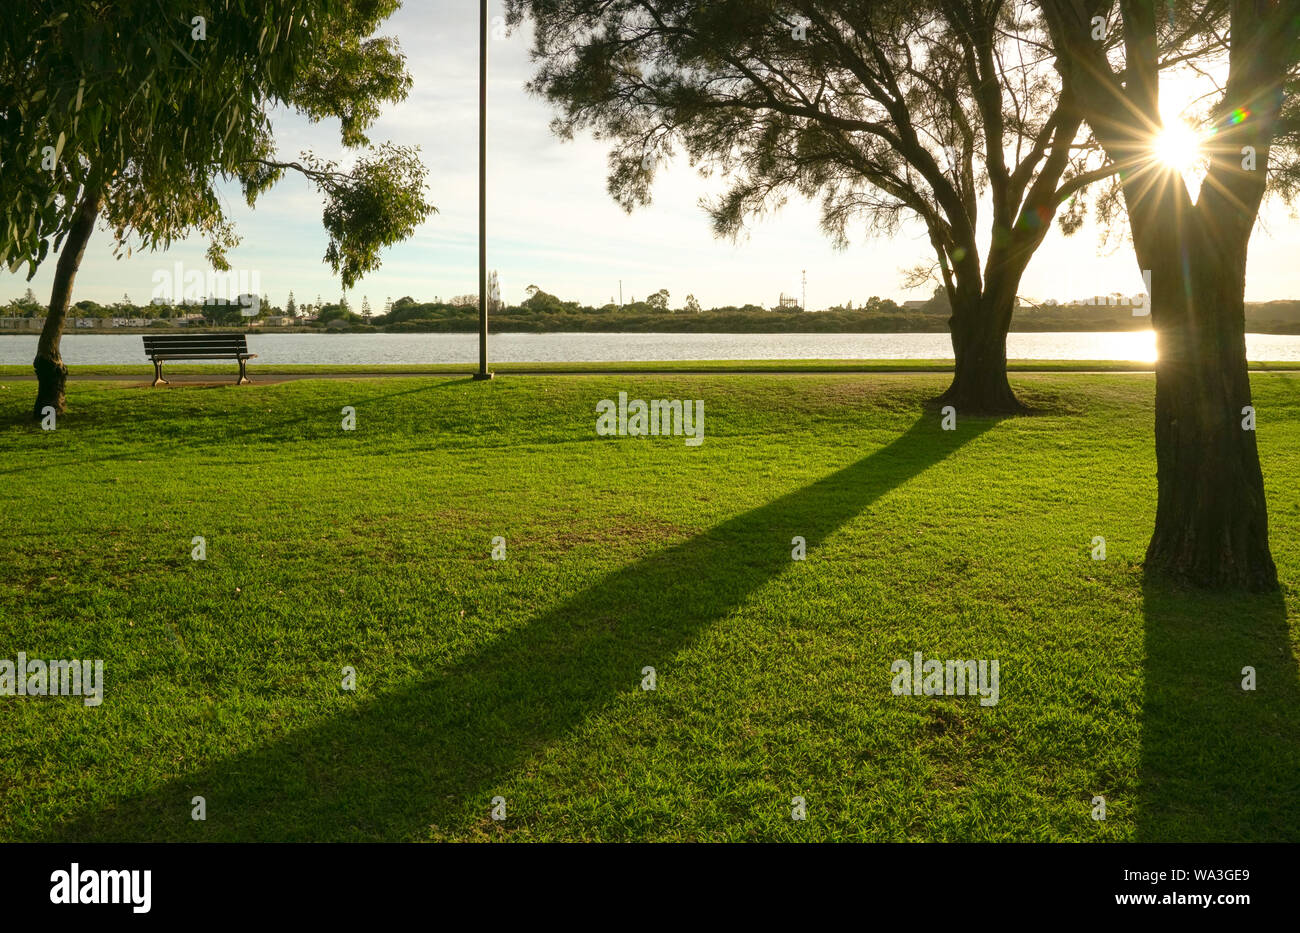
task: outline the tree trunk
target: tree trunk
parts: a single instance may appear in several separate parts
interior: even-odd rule
[[[1029,409],[1015,395],[1008,381],[1006,357],[1006,341],[1014,305],[1014,299],[987,292],[955,305],[949,323],[955,360],[954,377],[951,385],[935,402],[940,405],[952,405],[959,414],[991,415],[1027,413]]]
[[[1199,210],[1183,217],[1176,235],[1160,237],[1152,279],[1152,307],[1158,347],[1155,426],[1158,492],[1156,525],[1146,556],[1147,571],[1193,585],[1261,591],[1277,588],[1277,572],[1269,550],[1266,501],[1253,421],[1244,332],[1245,243],[1229,244],[1213,218]]]
[[[1268,155],[1278,129],[1287,78],[1297,61],[1295,3],[1231,2],[1227,80],[1214,113],[1213,139],[1204,146],[1210,164],[1195,204],[1177,172],[1158,163],[1151,151],[1151,127],[1161,126],[1159,11],[1150,3],[1123,3],[1124,72],[1114,73],[1102,43],[1090,40],[1085,10],[1070,0],[1040,1],[1057,53],[1057,67],[1073,79],[1087,118],[1109,157],[1123,169],[1120,176],[1140,269],[1150,272],[1152,323],[1157,335],[1156,434],[1158,495],[1156,525],[1145,559],[1148,573],[1217,589],[1276,589],[1278,576],[1268,546],[1266,502],[1254,431],[1246,421],[1251,395],[1244,340],[1244,289],[1248,244],[1268,182]]]
[[[36,420],[43,419],[43,409],[51,406],[59,415],[66,410],[65,392],[67,369],[60,355],[60,340],[64,321],[69,307],[73,284],[99,211],[102,196],[96,191],[85,191],[60,252],[53,282],[49,307],[33,364],[37,380],[37,394],[33,413]]]

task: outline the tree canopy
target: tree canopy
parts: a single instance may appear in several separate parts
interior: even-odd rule
[[[324,257],[349,285],[379,264],[378,250],[405,237],[432,210],[423,197],[424,171],[413,149],[387,144],[372,150],[347,171],[308,154],[293,162],[276,159],[270,110],[280,104],[316,120],[338,118],[344,146],[366,146],[365,128],[377,115],[382,102],[402,99],[411,85],[396,41],[370,35],[398,7],[398,0],[215,0],[141,4],[119,0],[42,0],[16,8],[0,25],[0,257],[12,270],[26,264],[30,275],[73,226],[79,199],[87,192],[101,192],[103,212],[122,249],[160,248],[196,230],[208,237],[210,262],[226,269],[227,251],[239,241],[223,212],[217,186],[221,181],[235,181],[250,205],[289,169],[303,172],[327,197],[323,221],[330,240]]]

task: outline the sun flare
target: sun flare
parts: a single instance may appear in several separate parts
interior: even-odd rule
[[[1181,120],[1171,120],[1155,136],[1153,142],[1153,152],[1156,159],[1171,169],[1181,173],[1189,172],[1196,167],[1201,157],[1201,145],[1199,136],[1188,124]]]

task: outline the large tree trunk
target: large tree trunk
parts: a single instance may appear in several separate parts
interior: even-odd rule
[[[1268,544],[1266,503],[1253,423],[1245,409],[1252,404],[1244,335],[1245,242],[1229,243],[1216,219],[1198,210],[1183,215],[1172,238],[1162,231],[1154,245],[1152,308],[1158,346],[1155,426],[1158,491],[1156,526],[1145,558],[1148,571],[1186,583],[1217,588],[1275,589],[1278,577]]]
[[[954,377],[951,386],[935,401],[940,405],[952,405],[959,414],[993,415],[1026,413],[1030,410],[1014,394],[1007,377],[1006,343],[1015,302],[1015,287],[1006,288],[1003,283],[993,283],[994,287],[955,302],[949,324],[955,360]]]
[[[63,325],[69,307],[73,284],[99,211],[102,196],[96,191],[85,191],[60,252],[53,282],[49,307],[33,364],[37,380],[37,395],[34,407],[34,418],[41,420],[44,408],[51,407],[58,413],[64,413],[66,406],[65,392],[67,369],[60,355],[60,342]]]
[[[1294,2],[1234,2],[1227,5],[1230,18],[1229,69],[1210,142],[1204,144],[1210,165],[1195,205],[1178,174],[1152,154],[1151,128],[1162,124],[1159,103],[1160,65],[1159,10],[1151,3],[1123,3],[1124,73],[1113,72],[1104,46],[1090,38],[1088,12],[1070,0],[1040,0],[1063,71],[1074,78],[1089,121],[1109,156],[1122,168],[1121,181],[1140,268],[1151,272],[1152,322],[1157,335],[1156,436],[1158,495],[1156,526],[1145,560],[1148,573],[1215,588],[1267,590],[1277,587],[1277,573],[1268,546],[1266,504],[1254,430],[1245,430],[1243,409],[1252,404],[1244,341],[1244,287],[1248,245],[1268,180],[1268,153],[1276,134],[1286,79],[1296,62],[1297,24]]]

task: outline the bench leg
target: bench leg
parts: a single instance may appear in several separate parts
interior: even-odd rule
[[[250,384],[251,380],[246,376],[246,360],[242,358],[239,361],[239,378],[237,381],[236,385]]]
[[[153,384],[152,384],[154,388],[160,385],[170,384],[166,380],[162,378],[162,361],[158,360],[154,360],[155,370],[155,378]]]

